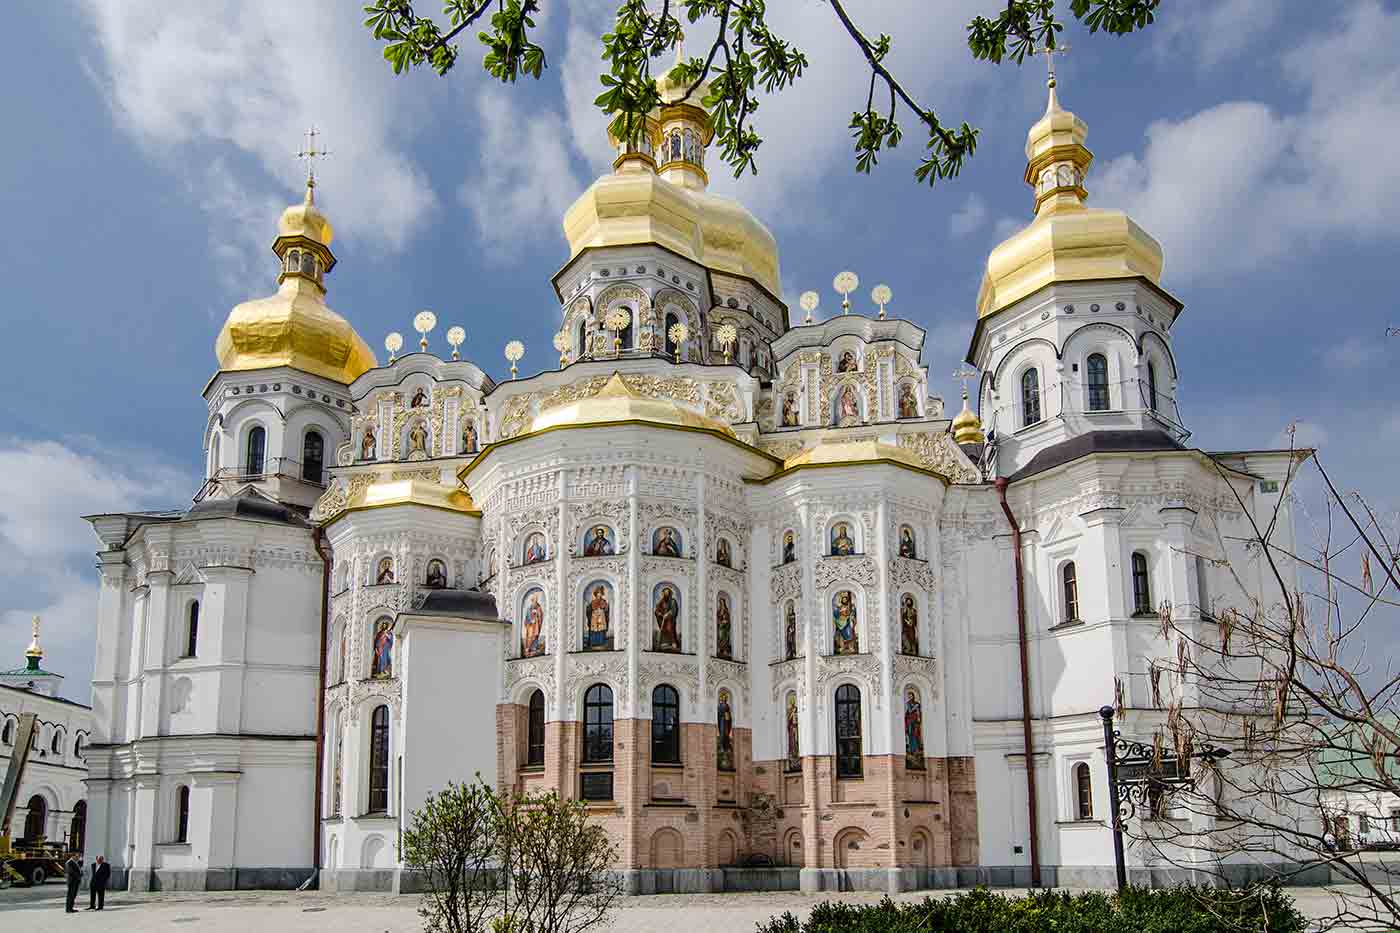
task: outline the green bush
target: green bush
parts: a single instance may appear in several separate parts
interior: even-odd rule
[[[1130,888],[1120,896],[1105,892],[1079,893],[1043,891],[1013,898],[981,888],[944,898],[925,898],[922,902],[897,904],[888,898],[873,906],[828,902],[816,905],[805,924],[788,912],[758,927],[759,933],[1040,933],[1047,930],[1056,933],[1251,933],[1302,933],[1306,922],[1287,895],[1273,885],[1234,889],[1183,886],[1164,890]]]

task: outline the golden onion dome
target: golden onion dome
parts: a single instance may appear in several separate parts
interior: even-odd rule
[[[688,408],[668,398],[648,397],[632,389],[618,372],[614,372],[597,394],[543,410],[533,420],[528,433],[558,428],[603,425],[625,422],[646,422],[655,424],[713,431],[733,437],[733,432],[727,424]]]
[[[348,322],[325,304],[324,276],[336,262],[329,248],[332,237],[331,224],[315,204],[312,184],[308,184],[305,201],[282,212],[273,249],[283,264],[276,294],[240,304],[232,310],[216,340],[215,349],[221,372],[247,371],[286,366],[347,385],[378,363],[374,353]]]
[[[926,467],[911,449],[874,441],[843,442],[823,440],[785,460],[783,466],[785,470],[800,467],[831,466],[847,464],[865,464],[881,461],[889,461],[927,471]]]
[[[960,445],[965,444],[980,444],[985,442],[985,437],[979,417],[970,409],[967,395],[964,389],[962,410],[953,420],[951,425],[954,442]]]
[[[460,487],[448,486],[423,477],[394,479],[384,474],[377,474],[367,485],[342,478],[327,489],[310,513],[311,520],[327,524],[344,513],[397,506],[416,505],[469,515],[480,515],[479,511],[468,493]]]
[[[1034,221],[997,246],[990,254],[978,297],[979,319],[1005,308],[1052,282],[1142,277],[1157,285],[1162,274],[1163,256],[1160,244],[1122,211],[1087,207],[1084,180],[1093,155],[1084,145],[1088,126],[1074,114],[1059,106],[1052,77],[1046,113],[1029,130],[1026,146],[1027,166],[1024,179],[1036,192]]]

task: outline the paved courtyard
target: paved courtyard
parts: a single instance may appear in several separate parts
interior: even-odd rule
[[[415,909],[419,898],[368,894],[326,895],[316,892],[265,892],[161,894],[110,894],[105,912],[67,915],[63,912],[64,886],[52,882],[37,889],[15,888],[0,891],[0,929],[40,933],[52,931],[99,930],[115,933],[190,928],[213,933],[295,933],[333,930],[337,933],[418,933],[422,928]],[[622,899],[609,933],[752,933],[757,923],[786,910],[803,916],[814,905],[833,896],[789,893],[670,895]],[[1304,913],[1312,917],[1324,916],[1331,908],[1331,896],[1318,889],[1297,889],[1293,893]],[[840,899],[855,902],[876,902],[879,894],[841,894]],[[917,901],[930,892],[913,892],[896,899]],[[78,906],[87,906],[85,891]]]

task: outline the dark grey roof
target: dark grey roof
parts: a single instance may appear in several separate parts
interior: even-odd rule
[[[1141,430],[1104,430],[1088,432],[1042,450],[1008,480],[1013,483],[1095,453],[1135,453],[1185,450],[1186,448],[1164,431],[1145,429]]]
[[[20,687],[0,684],[0,690],[9,690],[32,697],[37,697],[43,700],[48,700],[62,704],[89,710],[93,708],[89,705],[65,698],[56,696],[50,696]]]
[[[474,590],[440,589],[429,591],[421,606],[411,611],[411,614],[434,615],[490,621],[499,621],[495,598],[491,594]]]
[[[304,514],[292,507],[283,505],[259,496],[246,494],[226,498],[206,499],[195,504],[181,517],[180,521],[195,521],[230,518],[243,519],[309,527],[310,523]]]

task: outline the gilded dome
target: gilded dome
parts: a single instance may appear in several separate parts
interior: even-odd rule
[[[619,373],[615,371],[597,394],[543,410],[536,416],[529,429],[531,433],[553,428],[578,427],[636,421],[713,431],[733,437],[733,433],[727,424],[687,408],[668,398],[645,396],[631,389]]]
[[[1030,224],[997,246],[990,254],[978,297],[978,317],[987,317],[1053,282],[1142,277],[1157,285],[1162,274],[1163,256],[1160,244],[1122,211],[1086,207],[1084,179],[1093,156],[1083,144],[1088,131],[1084,121],[1059,106],[1052,80],[1046,113],[1030,130],[1026,145],[1027,167],[1024,180],[1036,191],[1036,215]]]
[[[966,392],[964,389],[962,409],[952,422],[951,426],[954,442],[958,444],[980,444],[985,442],[985,436],[979,417],[970,409]]]
[[[378,364],[374,353],[349,323],[325,304],[323,278],[336,263],[329,247],[333,234],[331,224],[315,203],[313,183],[308,183],[304,202],[288,207],[281,216],[273,249],[283,264],[277,294],[239,304],[231,311],[216,341],[215,350],[221,371],[246,371],[286,366],[347,385]]]
[[[889,461],[927,471],[924,465],[913,451],[906,448],[874,441],[843,442],[824,440],[784,460],[783,470],[799,467],[832,466],[846,464],[863,464],[881,461]]]

